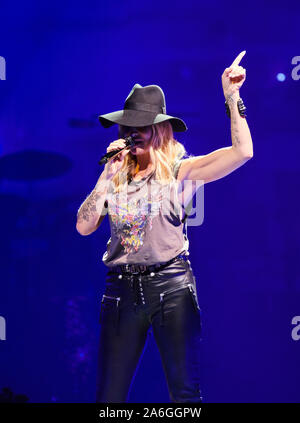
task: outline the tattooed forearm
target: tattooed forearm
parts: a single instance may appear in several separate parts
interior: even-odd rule
[[[233,95],[228,95],[226,98],[227,103],[230,109],[231,123],[231,131],[232,145],[237,148],[238,148],[241,142],[240,141],[240,136],[238,124],[237,119],[237,114],[238,110],[237,105],[237,97]]]
[[[104,171],[100,176],[93,191],[92,191],[81,205],[77,213],[77,222],[76,226],[78,231],[83,234],[88,234],[92,232],[97,229],[100,216],[104,217],[107,212],[106,205],[107,201],[109,184],[110,184],[110,180],[107,176]]]
[[[239,135],[239,130],[237,124],[237,119],[234,113],[232,113],[231,124],[231,132],[232,144],[234,147],[238,147],[240,143]]]
[[[231,125],[231,133],[232,145],[235,150],[243,157],[253,157],[253,147],[252,140],[249,128],[247,122],[245,118],[240,116],[237,104],[238,98],[239,100],[239,95],[234,94],[225,96],[228,105],[230,109]]]
[[[106,190],[102,191],[98,191],[98,192],[94,189],[82,204],[79,209],[77,213],[77,221],[78,223],[82,223],[84,221],[88,222],[95,219],[95,215],[97,211],[96,205],[99,199],[104,195]]]

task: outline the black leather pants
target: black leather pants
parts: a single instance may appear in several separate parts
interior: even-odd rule
[[[100,334],[99,347],[96,402],[107,403],[113,402],[117,403],[127,402],[131,385],[151,327],[160,353],[165,374],[171,402],[203,402],[200,389],[200,368],[201,312],[198,302],[194,275],[189,261],[180,258],[160,271],[146,275],[140,273],[126,275],[109,270],[106,277],[105,292],[102,297],[100,312]]]

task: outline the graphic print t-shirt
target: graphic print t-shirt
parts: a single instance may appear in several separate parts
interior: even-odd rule
[[[167,261],[179,254],[184,250],[185,241],[183,233],[182,208],[178,198],[178,182],[177,177],[181,161],[176,161],[173,167],[174,180],[168,184],[163,185],[153,179],[154,171],[139,181],[131,181],[122,192],[108,195],[108,211],[111,235],[107,243],[107,249],[102,258],[103,263],[108,267],[124,264],[142,264],[149,265]]]

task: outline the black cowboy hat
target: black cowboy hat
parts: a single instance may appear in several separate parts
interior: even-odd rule
[[[135,84],[125,101],[124,108],[125,109],[98,116],[100,122],[104,128],[108,128],[117,123],[121,125],[133,127],[141,127],[150,125],[169,120],[174,132],[184,132],[188,129],[183,120],[166,114],[166,108],[165,97],[162,89],[156,85],[151,85],[143,87],[139,84]]]

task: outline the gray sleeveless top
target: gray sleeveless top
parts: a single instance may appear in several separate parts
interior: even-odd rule
[[[182,160],[177,160],[173,166],[174,180],[166,185],[159,184],[153,177],[154,171],[139,181],[131,181],[127,186],[124,193],[109,194],[107,203],[111,234],[107,244],[107,249],[102,258],[103,263],[108,267],[124,264],[140,264],[149,265],[168,261],[186,249],[185,238],[183,233],[182,212],[182,207],[178,199],[178,183],[177,176]]]

